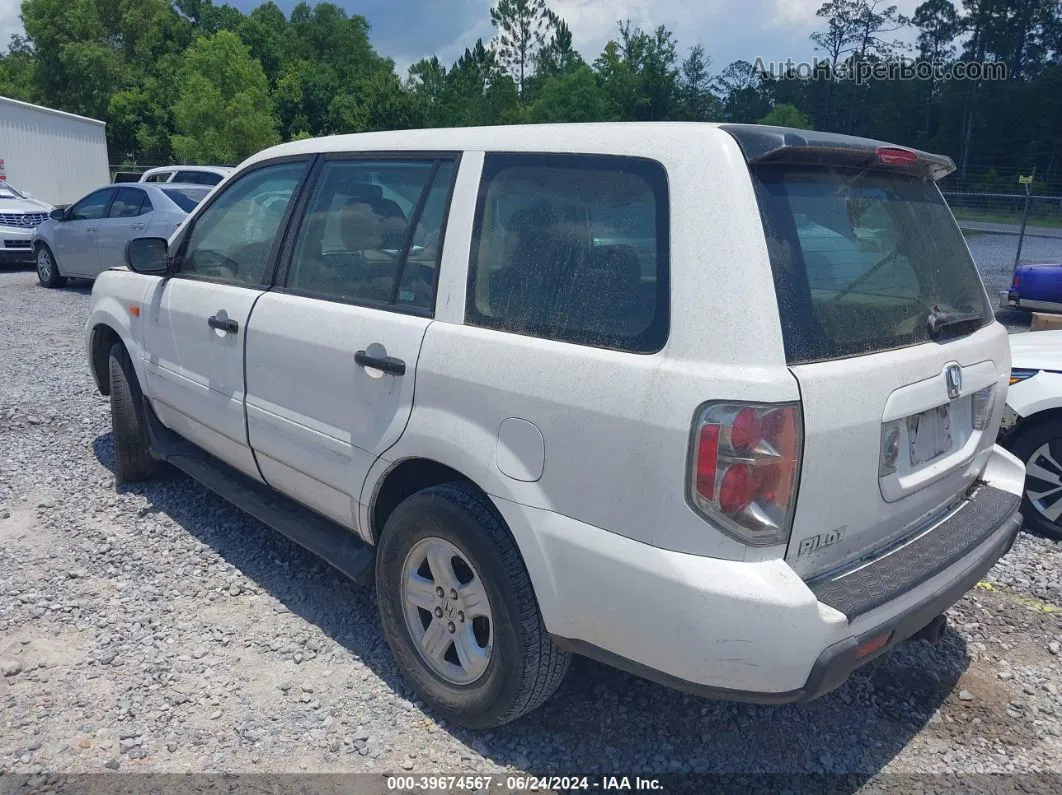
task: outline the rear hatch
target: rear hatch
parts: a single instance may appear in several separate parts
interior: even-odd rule
[[[746,153],[758,197],[769,250],[788,364],[800,387],[804,440],[796,510],[786,558],[799,575],[809,578],[869,556],[936,520],[954,507],[981,472],[995,438],[1010,363],[1006,331],[994,321],[991,307],[965,242],[934,181],[949,170],[949,160],[861,139],[750,128],[730,129]]]

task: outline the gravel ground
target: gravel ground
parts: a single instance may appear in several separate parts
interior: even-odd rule
[[[378,626],[374,596],[182,476],[132,488],[115,488],[107,401],[95,392],[81,347],[89,288],[39,289],[31,272],[0,273],[0,792],[61,788],[79,773],[437,772],[566,774],[581,773],[845,773],[843,791],[903,789],[892,774],[1058,773],[1062,767],[1062,558],[1060,545],[1026,534],[983,583],[950,612],[951,627],[941,644],[909,643],[822,700],[806,705],[772,707],[701,701],[579,658],[553,701],[513,726],[478,735],[447,724],[423,709],[400,678]],[[1050,791],[1040,778],[1023,786]],[[107,775],[111,792],[124,777]]]

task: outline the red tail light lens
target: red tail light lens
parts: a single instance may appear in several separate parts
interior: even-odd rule
[[[744,407],[738,411],[734,418],[730,434],[731,445],[736,452],[747,452],[757,445],[761,437],[761,422],[758,413],[750,407]]]
[[[1016,289],[1020,287],[1020,276],[1018,271],[1015,271],[1012,281],[1012,289]]]
[[[752,500],[754,479],[750,468],[743,464],[736,464],[728,467],[721,479],[720,485],[719,502],[720,508],[726,515],[736,514],[746,509]]]
[[[742,404],[712,403],[703,408],[694,422],[691,466],[690,503],[700,514],[743,542],[752,545],[782,544],[789,538],[794,510],[802,441],[802,429],[799,404]]]
[[[910,165],[916,163],[918,159],[917,155],[913,152],[903,149],[882,147],[877,149],[877,156],[879,161],[887,165]]]
[[[703,425],[700,430],[697,448],[696,491],[709,500],[714,499],[717,467],[719,425]]]

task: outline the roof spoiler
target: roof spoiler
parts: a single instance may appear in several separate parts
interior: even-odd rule
[[[867,138],[778,127],[740,124],[724,124],[719,127],[736,139],[748,163],[776,163],[842,165],[864,168],[897,169],[936,181],[955,171],[955,165],[951,158],[891,144]]]

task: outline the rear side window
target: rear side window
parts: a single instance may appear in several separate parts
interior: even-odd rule
[[[771,261],[787,357],[789,364],[849,357],[914,345],[941,338],[942,327],[953,333],[968,333],[985,325],[993,318],[982,284],[959,228],[934,183],[899,173],[773,164],[752,167]]]
[[[209,193],[209,189],[185,188],[165,188],[162,192],[182,210],[187,213],[194,209],[198,204]]]
[[[487,156],[480,191],[470,267],[466,322],[497,330],[631,352],[648,353],[661,349],[668,335],[668,199],[666,173],[659,163],[642,159],[609,156],[507,155]]]
[[[111,204],[108,216],[110,218],[124,218],[135,217],[151,210],[149,202],[146,210],[142,210],[146,197],[141,190],[129,188],[121,188]]]
[[[173,180],[174,182],[188,184],[196,184],[212,186],[218,184],[223,179],[222,175],[211,172],[199,171],[177,171]]]

